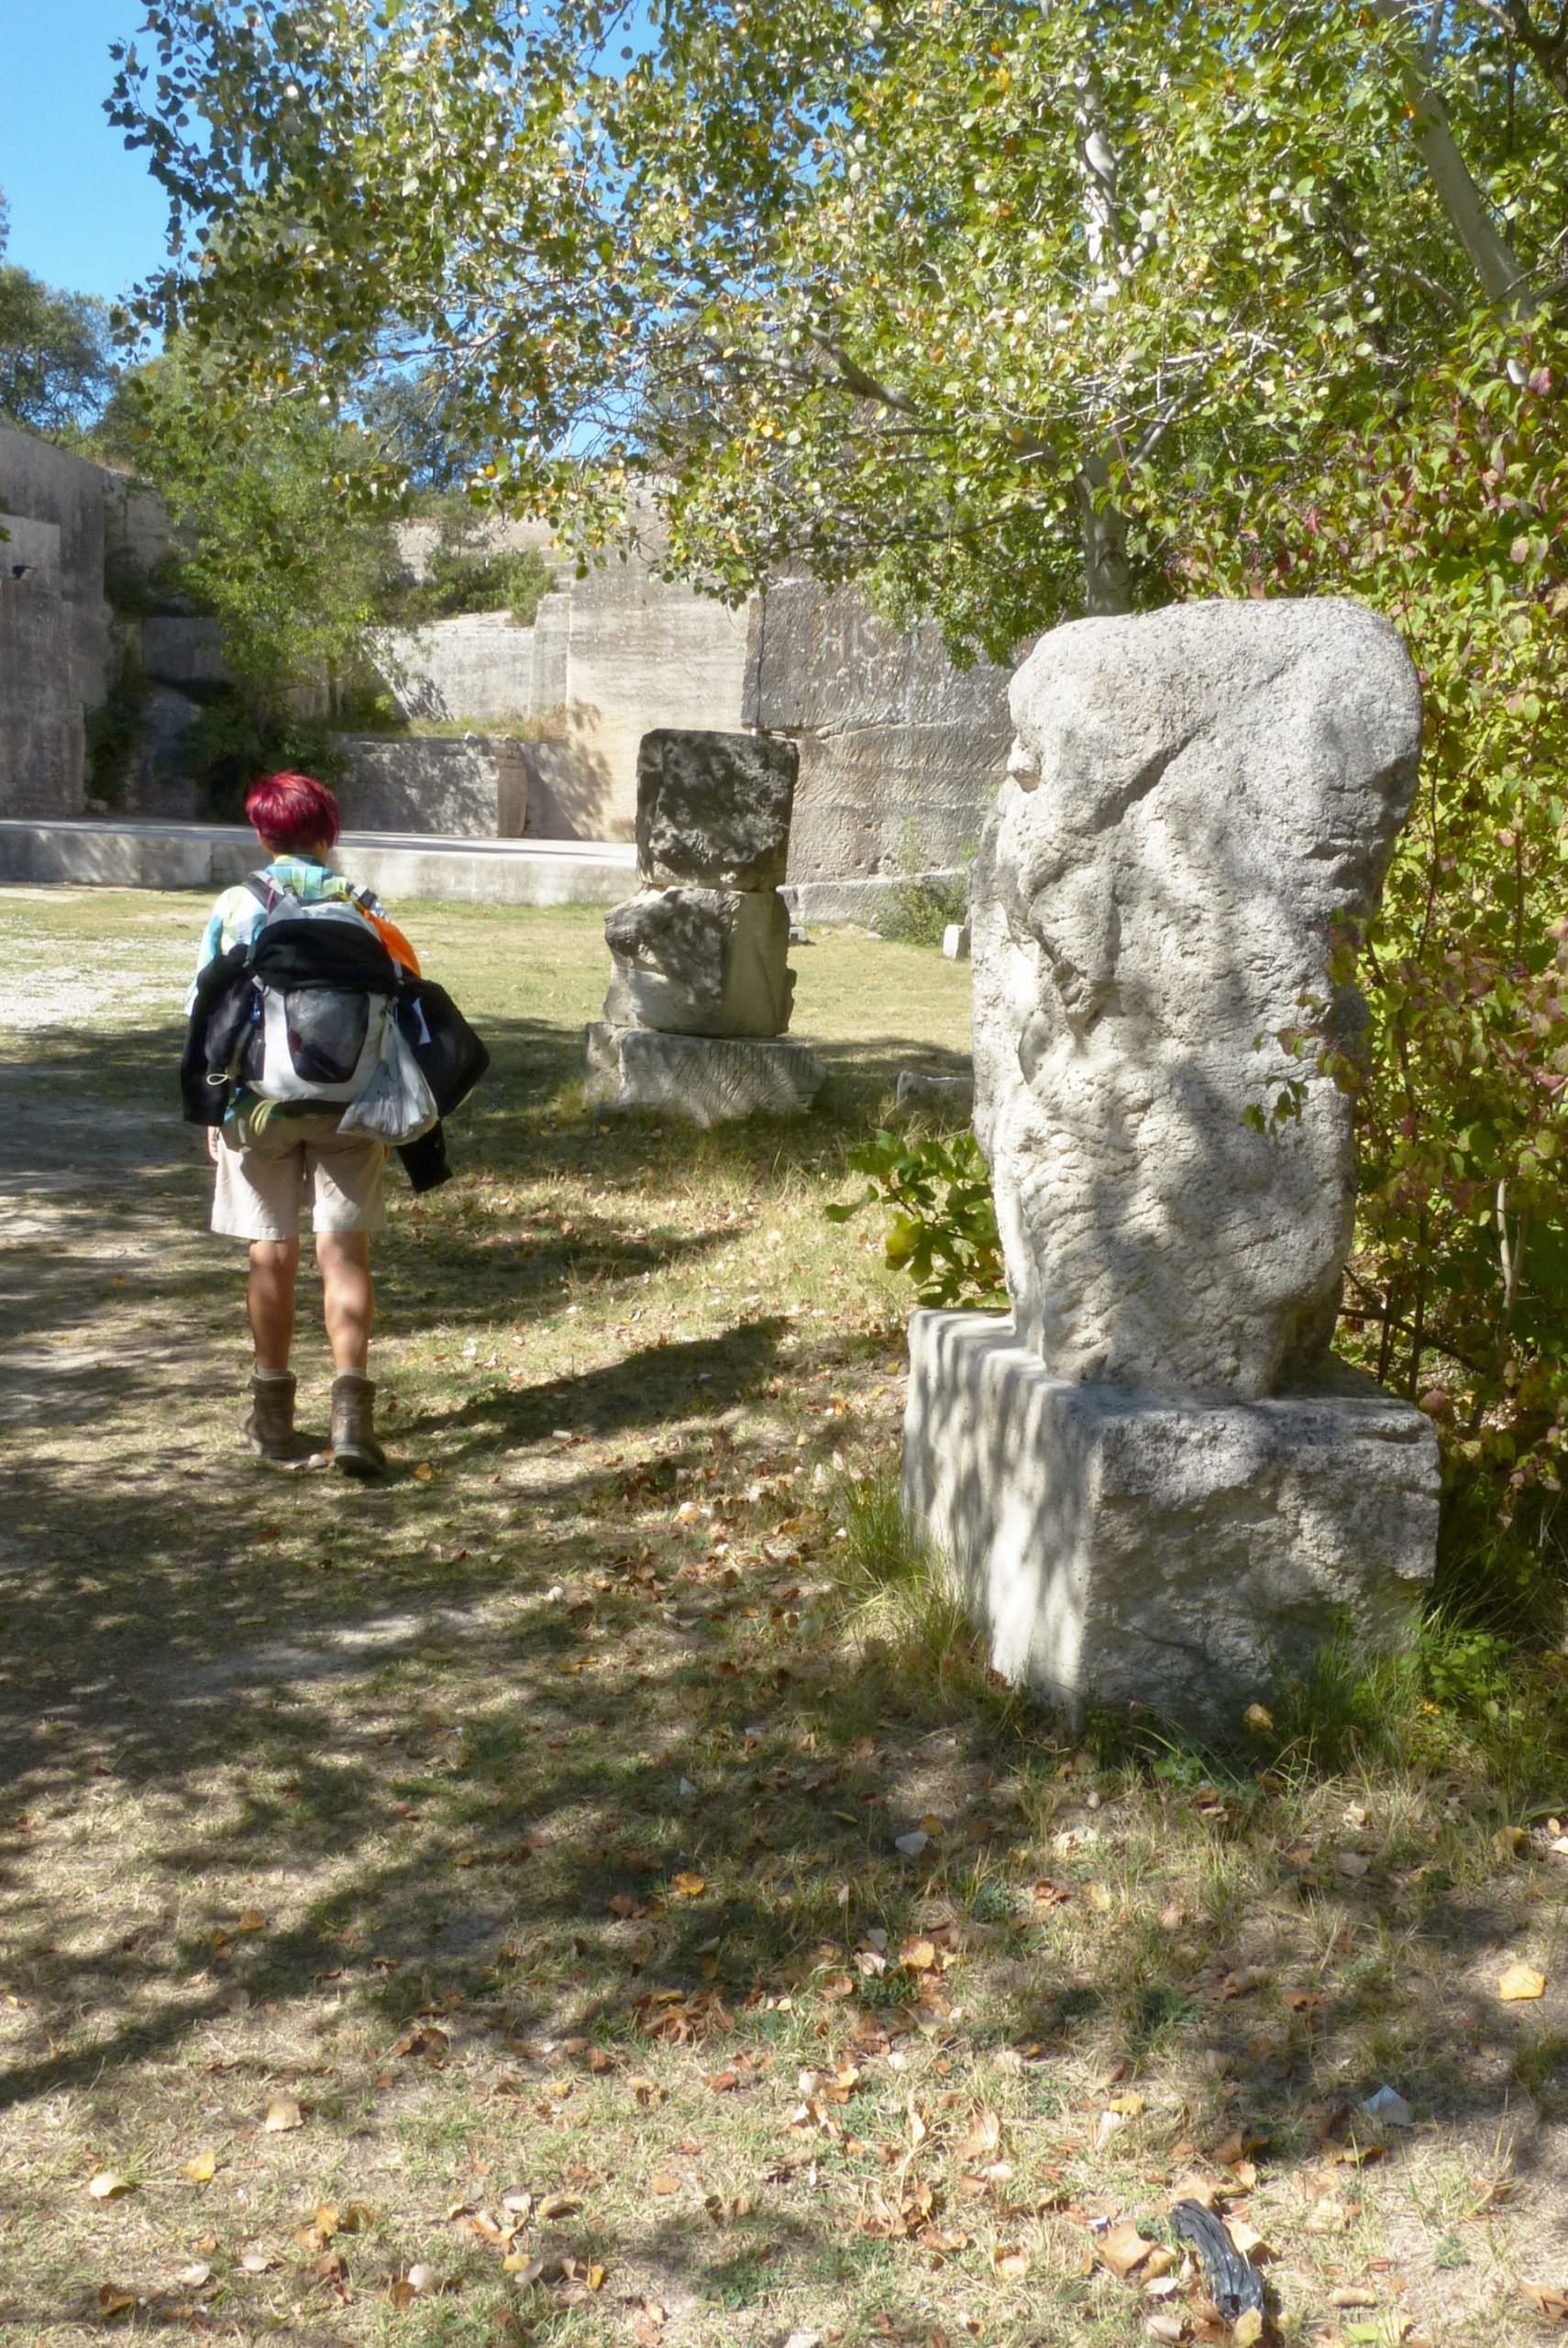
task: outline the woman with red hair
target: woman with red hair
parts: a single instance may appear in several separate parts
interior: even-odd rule
[[[240,1429],[262,1457],[295,1460],[308,1449],[294,1431],[295,1379],[291,1369],[303,1198],[310,1200],[316,1257],[323,1279],[325,1324],[334,1361],[330,1437],[335,1465],[356,1477],[380,1474],[386,1458],[374,1433],[374,1387],[367,1373],[374,1301],[370,1265],[370,1235],[381,1225],[384,1143],[337,1131],[341,1111],[287,1102],[259,1102],[241,1088],[219,1127],[209,1128],[207,1147],[216,1168],[212,1229],[249,1242],[247,1312],[255,1349],[249,1404]],[[342,828],[337,803],[328,787],[301,772],[282,771],[257,780],[247,793],[245,811],[268,859],[252,881],[230,887],[217,899],[203,936],[198,969],[228,948],[251,942],[269,916],[273,894],[314,904],[336,897],[352,902],[401,960],[413,958],[376,900],[328,868],[326,860]]]

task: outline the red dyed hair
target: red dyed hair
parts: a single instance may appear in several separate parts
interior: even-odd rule
[[[285,770],[257,779],[247,792],[244,810],[248,820],[268,847],[287,852],[332,847],[341,830],[340,812],[333,792],[321,782],[298,771]]]

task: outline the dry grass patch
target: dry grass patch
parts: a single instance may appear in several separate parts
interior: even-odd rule
[[[1547,1821],[1568,1806],[1561,1681],[1451,1643],[1431,1670],[1370,1690],[1347,1673],[1229,1762],[1149,1737],[1072,1746],[986,1674],[942,1591],[901,1542],[892,1504],[906,1302],[866,1229],[821,1216],[903,1061],[948,1068],[964,1044],[967,977],[930,954],[840,936],[801,950],[798,1031],[825,1049],[834,1086],[820,1115],[699,1137],[663,1121],[594,1122],[576,1092],[577,1034],[604,983],[596,915],[416,908],[409,926],[494,1044],[497,1070],[455,1135],[460,1179],[423,1203],[393,1187],[377,1361],[402,1473],[374,1490],[253,1466],[230,1434],[242,1368],[236,1251],[203,1235],[200,1146],[172,1113],[173,1011],[199,909],[149,895],[0,892],[0,938],[35,1007],[0,1072],[15,1239],[4,1260],[6,1820],[0,1851],[0,2337],[62,2348],[109,2337],[569,2348],[985,2342],[1005,2348],[1209,2336],[1170,2240],[1169,2208],[1192,2180],[1266,2242],[1285,2341],[1516,2342],[1550,2334],[1518,2285],[1567,2283],[1560,2175],[1568,2077],[1562,1855]],[[1358,2107],[1385,2083],[1408,2099],[1414,2126],[1380,2129]],[[1540,1999],[1504,2003],[1496,1984],[1517,1960],[1545,1977]],[[313,1335],[300,1363],[316,1412],[326,1373]]]

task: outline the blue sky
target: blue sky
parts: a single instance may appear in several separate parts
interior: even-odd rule
[[[0,183],[10,205],[10,239],[6,260],[61,288],[115,298],[162,260],[166,204],[139,151],[129,153],[101,111],[115,72],[107,54],[110,42],[133,37],[144,13],[140,0],[0,0]]]

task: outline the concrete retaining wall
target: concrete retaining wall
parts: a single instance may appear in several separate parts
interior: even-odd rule
[[[347,828],[433,834],[458,838],[511,838],[522,836],[527,816],[529,773],[518,744],[469,734],[460,737],[396,738],[352,735],[339,737],[350,759],[349,770],[336,788]]]
[[[636,892],[637,879],[632,847],[587,843],[475,842],[465,847],[413,837],[346,833],[334,852],[334,864],[395,907],[411,900],[541,906],[571,903],[612,904]],[[0,883],[197,890],[209,895],[257,869],[257,843],[248,829],[204,825],[153,824],[92,819],[39,824],[0,819]]]

